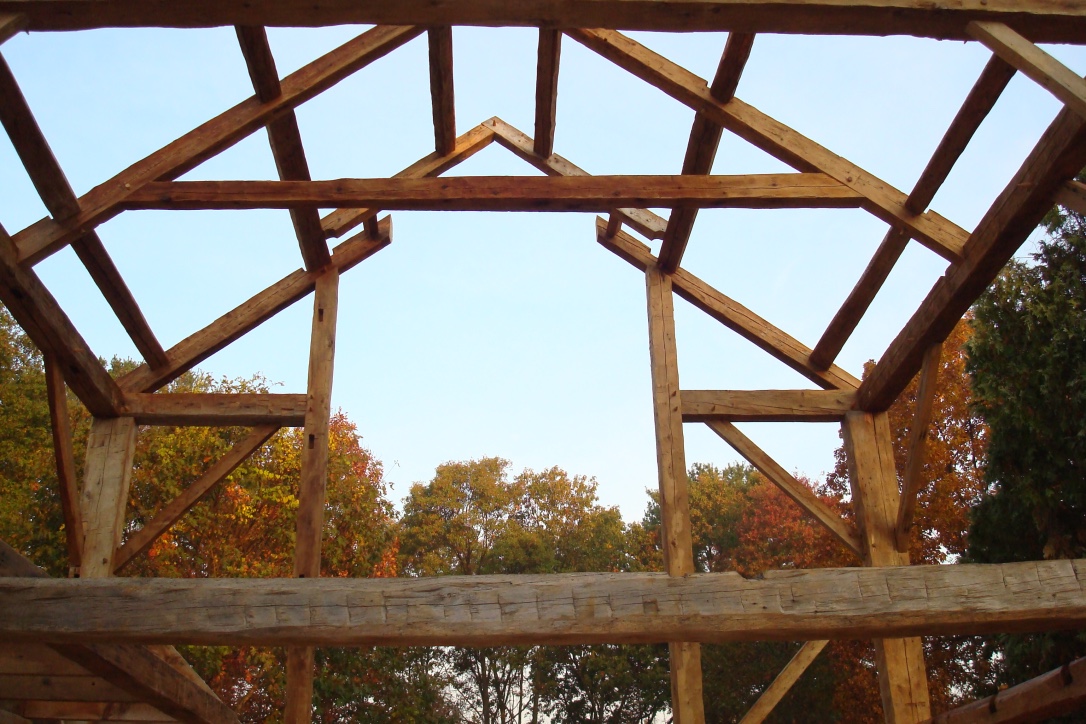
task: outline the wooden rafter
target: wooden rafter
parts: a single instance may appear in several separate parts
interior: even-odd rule
[[[733,572],[675,577],[660,573],[605,573],[369,579],[0,579],[0,635],[13,642],[79,643],[107,638],[118,643],[167,641],[215,645],[459,645],[472,646],[624,642],[847,639],[911,635],[1037,631],[1079,628],[1086,624],[1085,560],[1055,560],[991,565],[920,566],[766,571],[762,578],[748,580]]]
[[[918,180],[905,203],[906,209],[920,214],[930,203],[984,119],[989,113],[1015,73],[1015,69],[997,56],[992,56],[974,85]],[[834,361],[864,315],[909,241],[909,234],[899,226],[892,225],[866,269],[842,306],[836,314],[812,352],[812,363],[818,366],[827,366]]]
[[[1008,724],[1014,722],[1035,722],[1078,712],[1086,703],[1086,658],[1080,658],[1064,666],[990,696],[933,717],[927,724]]]
[[[0,14],[0,44],[4,43],[16,34],[26,29],[28,24],[28,19],[25,14],[17,13],[9,13],[5,14]]]
[[[451,154],[455,150],[457,136],[456,132],[454,92],[452,28],[447,26],[429,27],[428,34],[430,83],[432,103],[436,153],[443,156]]]
[[[535,139],[533,149],[535,153],[544,158],[550,156],[553,152],[556,117],[561,45],[561,31],[542,27],[539,32],[535,104]]]
[[[42,133],[33,114],[6,61],[0,55],[0,120],[47,210],[57,219],[71,217],[79,212],[78,199]],[[165,363],[165,354],[128,287],[107,252],[97,233],[92,231],[73,241],[73,248],[144,359],[154,367]]]
[[[21,703],[18,708],[30,720],[90,721],[129,722],[172,722],[177,720],[144,703],[65,702],[30,700]]]
[[[710,95],[720,103],[726,103],[733,98],[741,76],[752,49],[755,36],[750,33],[733,33],[729,36],[713,81],[709,89]],[[708,175],[711,171],[724,127],[701,112],[696,112],[692,127],[682,169],[684,175]],[[668,221],[659,258],[661,266],[666,272],[673,272],[679,267],[697,215],[697,207],[675,207]]]
[[[1077,181],[1070,181],[1057,192],[1056,202],[1068,209],[1080,214],[1086,215],[1086,185]]]
[[[905,473],[902,482],[901,498],[898,508],[895,535],[898,551],[908,551],[908,535],[912,526],[917,498],[920,488],[922,471],[926,457],[926,442],[930,426],[941,356],[942,344],[935,344],[924,355],[919,386],[916,398],[916,410],[908,444]]]
[[[903,226],[921,243],[950,261],[957,261],[968,235],[964,230],[935,213],[914,214],[905,208],[906,195],[871,174],[736,98],[723,105],[713,97],[704,80],[629,38],[613,31],[581,29],[566,31],[571,37],[672,97],[706,116],[752,144],[801,172],[822,172],[852,189],[864,198],[863,208],[887,222]]]
[[[80,212],[64,221],[44,219],[15,235],[19,262],[36,263],[82,235],[84,229],[96,226],[120,212],[126,198],[150,182],[176,178],[214,156],[265,125],[275,117],[303,103],[421,34],[423,30],[413,27],[376,27],[284,78],[281,83],[281,95],[264,104],[254,97],[239,104],[126,169],[112,179],[96,187],[79,199]]]
[[[846,412],[853,408],[856,394],[852,391],[792,390],[682,390],[682,416],[684,422],[707,422],[713,420],[729,422],[834,422],[842,420]]]
[[[760,696],[756,702],[740,721],[739,724],[761,724],[807,669],[829,642],[825,640],[806,641],[781,672]]]
[[[437,4],[430,0],[399,0],[395,4],[377,0],[328,0],[318,3],[307,0],[199,0],[178,5],[171,3],[149,5],[141,0],[3,0],[0,12],[25,12],[31,30],[73,30],[106,27],[206,27],[240,25],[299,26],[305,27],[350,24],[393,24],[573,27],[598,27],[634,30],[681,31],[736,30],[750,32],[850,35],[900,35],[966,40],[966,24],[973,20],[999,20],[1017,28],[1039,42],[1072,42],[1086,32],[1086,12],[1079,5],[1038,0],[962,0],[950,6],[934,7],[924,0],[796,0],[781,3],[762,0],[557,0],[522,0],[514,4],[499,0],[453,0]]]
[[[44,360],[47,396],[49,407],[56,469],[59,486],[59,495],[64,523],[66,542],[70,567],[77,568],[81,565],[84,539],[77,473],[74,456],[66,389],[62,370],[51,354],[46,354]]]
[[[282,95],[282,87],[264,27],[238,26],[236,32],[257,98],[262,103],[273,102]],[[311,177],[303,146],[295,112],[291,109],[270,121],[266,128],[277,171],[281,180],[308,181]],[[306,269],[312,271],[320,270],[331,262],[318,210],[314,208],[296,208],[289,210]]]
[[[121,413],[132,418],[140,425],[183,426],[242,426],[273,425],[285,427],[299,427],[303,425],[306,408],[306,395],[269,393],[126,393]]]

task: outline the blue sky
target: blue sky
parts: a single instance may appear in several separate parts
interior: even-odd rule
[[[444,461],[496,455],[511,459],[515,470],[556,466],[598,479],[601,500],[638,519],[656,482],[643,275],[596,244],[593,214],[396,213],[394,244],[342,277],[334,400],[358,425],[366,446],[383,462],[397,500]],[[86,33],[19,35],[1,48],[73,186],[79,194],[253,93],[232,28],[196,31],[100,30]],[[905,191],[909,191],[990,54],[976,43],[890,38],[759,36],[736,95]],[[808,345],[814,344],[870,259],[887,226],[861,210],[710,210],[700,214],[683,265]],[[162,343],[168,347],[300,266],[298,247],[286,211],[156,212],[124,213],[98,230]],[[426,43],[423,36],[299,108],[297,112],[313,178],[386,177],[433,150]],[[555,151],[592,173],[678,174],[694,112],[564,37]],[[933,208],[967,229],[973,228],[1060,108],[1049,94],[1019,74],[1012,82],[935,200]],[[456,106],[459,133],[495,115],[532,134],[536,32],[528,29],[454,29]],[[679,299],[676,303],[681,387],[727,389],[811,387],[807,381]],[[310,301],[306,299],[202,364],[202,369],[229,378],[261,373],[291,393],[305,390]],[[864,361],[878,357],[946,266],[939,256],[911,244],[838,362],[858,376]],[[39,263],[38,270],[98,356],[138,354],[70,249]],[[838,439],[835,425],[747,424],[743,430],[789,469],[817,478],[831,468]],[[12,234],[47,214],[5,136],[0,139],[0,221]],[[187,179],[273,179],[276,171],[262,130],[188,174]],[[636,34],[635,38],[705,78],[711,78],[726,38],[725,34]],[[282,76],[360,32],[357,27],[268,31]],[[784,165],[726,133],[713,171],[720,174],[788,171]],[[537,175],[534,170],[494,144],[453,171],[465,175]],[[702,425],[686,425],[687,460],[724,465],[738,458]],[[1086,71],[1086,50],[1057,45],[1047,49],[1079,73]]]

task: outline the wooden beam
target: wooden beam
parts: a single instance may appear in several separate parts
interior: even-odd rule
[[[898,508],[895,536],[898,551],[908,552],[908,535],[912,527],[917,497],[921,484],[921,473],[926,460],[926,442],[929,430],[938,377],[942,345],[937,343],[929,349],[924,358],[916,401],[916,410],[910,434],[900,502]]]
[[[303,425],[306,411],[306,397],[298,394],[248,393],[127,393],[124,399],[124,414],[133,418],[140,425],[185,426],[246,426],[271,425],[286,427],[299,427]]]
[[[92,421],[84,467],[84,482],[81,495],[81,505],[85,531],[84,552],[80,573],[81,578],[106,577],[112,575],[115,550],[119,547],[124,526],[136,439],[136,422],[130,417],[96,418]]]
[[[862,557],[862,546],[859,537],[850,524],[843,520],[840,515],[819,498],[808,486],[795,478],[731,423],[722,421],[711,421],[706,424],[771,482],[793,501],[812,519],[823,526],[849,549]]]
[[[1011,28],[999,22],[973,21],[967,27],[967,31],[1005,61],[1032,79],[1081,116],[1086,118],[1086,80]]]
[[[42,578],[48,577],[48,573],[34,564],[5,542],[0,539],[0,577]]]
[[[96,676],[18,675],[1,675],[0,680],[0,700],[39,700],[91,702],[132,702],[138,700],[135,696]]]
[[[126,703],[60,702],[31,700],[21,703],[20,710],[27,718],[35,720],[136,722],[175,722],[175,718],[163,713],[151,706],[140,702]]]
[[[711,97],[722,103],[726,103],[732,99],[753,45],[755,34],[731,32],[729,36],[712,84],[709,90]],[[705,175],[710,174],[724,127],[698,111],[693,122],[682,170],[682,174]],[[665,232],[660,255],[661,268],[670,273],[678,269],[697,215],[697,208],[678,207],[671,214]]]
[[[1086,658],[1080,658],[1066,665],[1023,683],[933,717],[927,724],[1004,724],[1041,721],[1079,712],[1086,703]]]
[[[254,429],[251,433],[236,444],[183,492],[165,506],[139,530],[131,534],[114,556],[114,573],[118,572],[139,555],[146,551],[156,540],[179,520],[210,491],[228,476],[271,437],[280,428],[276,425],[265,425]]]
[[[895,522],[899,499],[896,473],[889,422],[886,413],[871,414],[860,412],[849,412],[842,427],[852,497],[863,544],[865,565],[875,567],[909,565],[909,553],[897,550],[895,535]],[[919,637],[878,637],[874,642],[882,703],[887,722],[891,724],[910,724],[930,718],[930,703],[922,643]]]
[[[904,204],[910,212],[921,213],[929,205],[968,143],[1015,73],[1015,69],[994,55],[982,72]],[[834,361],[864,315],[909,241],[909,234],[898,226],[891,226],[868,266],[812,351],[811,364],[825,368]]]
[[[739,724],[761,724],[802,675],[828,643],[825,639],[805,642],[794,656],[741,720]]]
[[[681,412],[682,408],[678,371],[671,278],[656,267],[650,267],[646,273],[650,363],[659,483],[659,495],[663,558],[668,576],[679,577],[692,575],[697,570],[694,566],[687,475]],[[671,703],[675,724],[696,724],[704,721],[704,711],[700,645],[684,641],[670,641],[669,646],[671,677]]]
[[[675,293],[774,357],[825,389],[856,390],[861,382],[840,367],[832,366],[826,371],[818,371],[809,363],[810,349],[786,333],[685,270],[681,269],[672,275],[672,283]],[[656,264],[656,260],[648,247],[622,231],[608,237],[606,220],[597,217],[597,240],[604,246],[642,271]]]
[[[452,30],[449,25],[428,28],[430,82],[435,138],[435,151],[442,156],[450,155],[454,150],[457,136],[455,118]]]
[[[45,354],[44,361],[47,393],[60,500],[70,567],[79,568],[81,564],[84,538],[77,470],[74,457],[66,388],[61,368],[51,354]]]
[[[927,247],[950,261],[958,261],[967,236],[964,230],[933,212],[914,214],[905,208],[906,195],[871,174],[736,98],[723,104],[714,98],[704,80],[630,39],[616,32],[603,30],[576,29],[566,33],[611,61],[716,122],[732,132],[801,172],[823,172],[864,197],[863,208],[889,223],[900,225]]]
[[[706,422],[713,421],[736,422],[838,422],[854,407],[855,393],[851,391],[795,390],[683,390],[681,394],[682,402],[682,418],[684,422]]]
[[[91,672],[61,655],[45,644],[13,644],[5,643],[0,645],[0,674],[90,676]]]
[[[1057,190],[1086,167],[1086,122],[1078,115],[1066,109],[1057,116],[1015,176],[996,200],[974,231],[964,252],[966,260],[951,268],[935,285],[860,387],[859,404],[865,410],[886,410],[921,367],[923,355],[933,344],[943,341],[976,298],[982,293],[1052,207]]]
[[[545,177],[473,176],[437,178],[343,179],[331,181],[213,181],[151,182],[129,195],[122,205],[129,209],[163,209],[180,210],[282,208],[334,206],[396,210],[489,211],[605,211],[616,206],[692,206],[718,208],[855,208],[863,201],[860,195],[821,172],[732,176],[617,176]]]
[[[165,385],[287,307],[301,299],[313,291],[318,274],[300,269],[267,288],[210,324],[178,343],[167,352],[169,365],[156,371],[143,364],[120,379],[120,384],[127,392],[151,392]],[[381,236],[373,240],[364,231],[339,244],[332,253],[333,267],[341,273],[348,270],[390,244],[392,231],[391,219],[387,217],[380,222]]]
[[[556,116],[562,33],[558,29],[540,28],[537,55],[537,68],[535,106],[535,138],[533,148],[534,152],[544,158],[551,155],[553,151]]]
[[[7,709],[0,709],[0,724],[32,724],[31,720],[25,718]]]
[[[19,13],[8,13],[4,14],[0,14],[0,44],[2,44],[20,32],[26,30],[28,23],[28,19],[26,15]]]
[[[203,27],[254,25],[311,27],[350,24],[398,24],[551,27],[563,28],[592,27],[663,31],[727,31],[843,35],[903,35],[962,40],[969,39],[964,27],[972,20],[997,20],[1018,28],[1039,42],[1078,42],[1086,30],[1086,13],[1077,4],[1047,2],[1043,0],[963,0],[951,6],[934,7],[924,0],[791,0],[785,3],[762,0],[660,0],[652,2],[633,0],[522,0],[514,4],[499,0],[454,0],[437,4],[430,0],[400,0],[392,4],[378,0],[331,0],[318,3],[299,0],[199,0],[178,5],[171,3],[148,5],[141,0],[3,0],[0,12],[25,12],[32,30],[73,30],[106,27]]]
[[[108,639],[117,643],[170,642],[206,645],[316,646],[423,645],[489,646],[521,644],[648,643],[671,641],[802,640],[1060,630],[1086,626],[1086,561],[1064,559],[994,565],[953,565],[766,571],[763,577],[748,580],[733,572],[674,577],[661,573],[603,573],[374,579],[156,579],[152,578],[70,579],[0,579],[0,636],[11,642],[82,643]]]
[[[494,132],[487,126],[481,125],[474,128],[457,138],[452,152],[444,156],[435,151],[393,176],[393,178],[420,178],[438,176],[490,145],[494,138]],[[322,218],[322,226],[327,237],[338,237],[364,223],[376,219],[377,209],[344,208],[334,211]]]
[[[1067,182],[1057,193],[1056,202],[1069,210],[1082,215],[1086,215],[1086,184],[1071,180]]]
[[[15,236],[20,262],[36,263],[119,212],[126,197],[152,181],[177,178],[265,125],[274,118],[312,98],[357,71],[421,34],[422,30],[414,27],[376,27],[289,75],[281,83],[282,94],[270,102],[262,103],[255,97],[246,100],[133,165],[81,197],[79,213],[63,221],[47,219],[37,222]]]

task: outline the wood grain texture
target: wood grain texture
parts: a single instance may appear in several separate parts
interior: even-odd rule
[[[862,196],[822,173],[794,173],[737,176],[593,176],[567,177],[505,176],[471,176],[436,178],[343,179],[327,181],[215,181],[151,182],[128,196],[122,204],[126,209],[169,209],[176,210],[346,207],[394,210],[467,211],[603,211],[620,206],[685,206],[715,208],[858,208]]]
[[[452,27],[447,26],[428,28],[429,66],[432,109],[435,137],[435,152],[444,156],[452,153],[456,143],[455,98],[454,91]]]
[[[552,644],[622,642],[849,639],[874,637],[1054,630],[1082,627],[1086,620],[1086,560],[1059,560],[993,565],[954,565],[767,571],[761,579],[746,580],[736,573],[695,574],[681,578],[660,573],[589,573],[583,574],[443,577],[434,579],[0,579],[0,635],[11,641],[151,643],[166,642],[218,645],[459,645]]]
[[[59,488],[58,495],[61,505],[69,563],[70,567],[77,568],[81,565],[84,538],[77,468],[75,463],[66,387],[61,368],[52,355],[44,355],[45,378],[51,425],[55,463]]]
[[[702,113],[728,130],[799,171],[825,173],[863,196],[865,209],[889,223],[901,225],[923,244],[950,261],[957,261],[968,236],[964,230],[933,212],[917,215],[905,209],[906,195],[871,174],[736,98],[722,104],[714,98],[704,80],[632,40],[614,31],[578,29],[566,31],[574,39],[686,105]]]
[[[1001,691],[997,694],[935,716],[930,720],[930,724],[1003,724],[1035,722],[1079,712],[1086,703],[1086,658],[1082,658],[1028,681]]]
[[[535,132],[533,149],[541,158],[553,154],[557,104],[562,32],[556,29],[540,28],[537,53],[535,108]]]
[[[114,572],[119,572],[136,557],[144,552],[164,533],[215,487],[228,476],[271,437],[280,428],[276,425],[266,425],[255,429],[248,435],[237,443],[221,458],[209,467],[206,472],[190,485],[179,495],[155,514],[142,528],[132,533],[116,553],[114,557]]]
[[[60,222],[48,218],[37,222],[15,236],[20,262],[36,263],[82,235],[86,228],[92,228],[118,213],[125,198],[148,182],[177,178],[265,125],[272,119],[312,98],[357,71],[421,34],[422,30],[414,27],[378,27],[370,30],[282,79],[280,95],[266,104],[254,97],[242,102],[133,165],[81,197],[79,214]]]
[[[118,383],[128,392],[151,392],[165,385],[287,307],[303,298],[313,291],[318,274],[299,269],[251,298],[215,321],[181,341],[167,352],[169,363],[166,367],[156,370],[142,364],[121,378]],[[372,240],[365,232],[357,234],[336,247],[332,255],[333,267],[341,272],[347,271],[390,244],[392,231],[391,220],[387,216],[380,223],[381,237]]]
[[[124,398],[123,413],[135,419],[137,424],[171,426],[243,426],[272,425],[286,427],[299,427],[303,425],[306,412],[306,396],[299,394],[259,393],[127,393]]]
[[[136,442],[136,422],[130,417],[94,418],[88,439],[84,469],[84,481],[81,493],[81,504],[85,536],[80,577],[85,578],[109,577],[114,571],[113,557],[121,542]]]
[[[921,367],[924,353],[934,344],[943,341],[976,298],[982,293],[1050,210],[1057,191],[1086,167],[1086,121],[1066,108],[1054,120],[1008,185],[991,206],[974,231],[964,251],[965,261],[952,267],[935,284],[919,307],[885,351],[875,368],[861,385],[859,403],[866,410],[886,410]]]
[[[178,720],[163,713],[147,704],[137,702],[131,703],[58,702],[46,701],[25,701],[18,708],[28,718],[38,720],[47,720],[129,722],[174,722]]]
[[[921,484],[921,475],[926,459],[926,445],[936,393],[936,388],[941,356],[942,344],[937,344],[928,350],[924,358],[916,400],[916,409],[912,426],[909,436],[905,471],[901,486],[901,498],[898,508],[895,530],[896,543],[899,551],[907,551],[909,531],[912,527],[917,499]]]
[[[841,542],[859,557],[863,557],[863,548],[860,539],[852,525],[843,520],[841,516],[815,494],[810,487],[795,478],[731,423],[722,421],[711,421],[706,424],[771,482],[775,485],[803,510],[813,520],[824,527]]]
[[[729,422],[834,422],[842,420],[846,412],[854,408],[855,393],[851,391],[823,390],[683,390],[681,394],[682,404],[682,417],[684,422],[706,422],[715,420]]]
[[[781,672],[760,696],[756,702],[740,721],[739,724],[761,724],[825,647],[829,642],[825,640],[805,642]]]
[[[95,676],[30,675],[20,675],[10,674],[0,676],[0,699],[9,700],[40,700],[94,702],[133,702],[138,699],[131,694]]]
[[[1078,4],[1051,0],[962,0],[951,5],[934,6],[924,0],[786,0],[780,3],[763,0],[520,0],[514,4],[503,0],[399,0],[395,4],[377,0],[199,0],[183,3],[148,3],[144,0],[3,0],[0,12],[25,12],[31,30],[69,30],[105,27],[208,27],[238,25],[258,25],[300,27],[353,24],[395,24],[509,26],[570,28],[589,27],[666,31],[737,30],[751,32],[881,36],[897,34],[959,40],[969,39],[964,27],[972,20],[995,20],[1009,24],[1039,42],[1077,42],[1086,28],[1086,12]]]

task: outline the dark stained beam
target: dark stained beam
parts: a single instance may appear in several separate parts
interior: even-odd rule
[[[534,152],[542,157],[549,157],[553,152],[554,136],[555,130],[562,33],[556,29],[540,28],[537,57],[537,73],[535,107],[535,131]]]
[[[429,63],[433,118],[435,134],[435,151],[444,157],[452,153],[456,144],[455,99],[454,90],[452,28],[447,25],[428,29]]]

